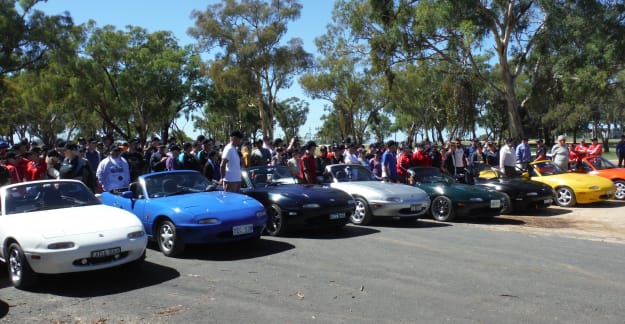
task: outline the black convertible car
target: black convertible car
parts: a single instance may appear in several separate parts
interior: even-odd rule
[[[517,211],[534,210],[550,206],[554,200],[555,194],[551,187],[542,183],[521,178],[505,178],[501,172],[497,168],[484,167],[481,171],[478,177],[475,178],[475,185],[497,191],[504,194],[505,198],[503,203],[502,214],[509,214]]]
[[[273,236],[285,234],[291,227],[330,227],[339,228],[345,226],[354,210],[356,204],[350,195],[340,190],[319,185],[301,184],[298,178],[292,176],[289,170],[283,166],[257,166],[242,170],[242,187],[241,192],[250,196],[261,202],[265,207],[268,215],[266,233]]]

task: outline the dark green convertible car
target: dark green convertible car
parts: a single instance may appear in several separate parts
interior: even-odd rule
[[[455,179],[441,172],[438,168],[430,167],[413,167],[408,170],[408,180],[410,184],[424,190],[429,196],[431,200],[430,209],[430,213],[435,220],[442,221],[451,221],[457,218],[473,218],[486,219],[500,215],[503,205],[504,197],[501,193],[476,186],[458,183]]]

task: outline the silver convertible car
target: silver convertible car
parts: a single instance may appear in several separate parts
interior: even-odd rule
[[[323,183],[333,188],[337,188],[350,194],[355,199],[355,212],[351,215],[350,220],[353,224],[365,225],[369,224],[373,218],[379,216],[405,218],[418,218],[427,212],[430,204],[429,196],[423,190],[406,185],[379,181],[371,171],[362,165],[354,164],[336,164],[326,166],[323,173]]]

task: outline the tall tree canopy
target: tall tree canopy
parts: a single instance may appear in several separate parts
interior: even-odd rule
[[[200,47],[205,50],[221,49],[212,63],[221,66],[222,71],[212,71],[229,74],[228,84],[221,87],[231,86],[244,90],[245,96],[239,102],[240,107],[255,106],[258,110],[262,135],[273,139],[274,131],[273,122],[278,91],[290,87],[294,76],[308,68],[312,56],[304,50],[301,39],[294,38],[283,44],[282,41],[287,31],[287,23],[300,17],[301,6],[297,0],[273,0],[269,2],[258,0],[229,0],[206,7],[206,11],[194,11],[195,27],[189,29],[189,34],[196,38]],[[215,73],[210,76],[217,82],[224,79]]]

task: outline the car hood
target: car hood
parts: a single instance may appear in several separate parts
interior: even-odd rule
[[[246,209],[249,210],[264,210],[264,207],[256,200],[247,196],[242,194],[219,191],[213,191],[211,192],[204,192],[184,194],[157,198],[152,198],[152,203],[156,204],[165,209],[172,209],[175,211],[183,211],[192,215],[204,215],[209,214],[214,210],[219,210],[219,216],[227,216],[228,212],[232,212]]]
[[[478,197],[488,199],[500,199],[500,195],[494,191],[478,186],[456,183],[423,183],[419,186],[431,195],[437,195],[441,194],[446,195],[450,195],[456,197],[457,199]]]
[[[113,230],[128,228],[128,232],[135,230],[143,229],[142,225],[138,219],[131,213],[118,208],[102,205],[89,206],[66,208],[18,214],[13,214],[5,217],[12,217],[11,222],[16,228],[20,228],[31,233],[40,233],[44,238],[49,239],[65,236],[71,236],[98,232],[103,233]]]
[[[404,199],[415,199],[419,200],[426,199],[430,200],[426,192],[418,188],[409,185],[375,181],[356,181],[354,182],[348,182],[330,183],[331,187],[342,190],[352,195],[360,195],[369,198],[374,198],[397,197]]]
[[[547,176],[536,177],[532,177],[532,180],[546,183],[550,185],[560,184],[579,188],[588,188],[593,186],[597,186],[601,189],[602,188],[609,188],[614,186],[611,180],[598,176],[590,175],[586,174],[572,173],[566,173],[562,174],[559,174]]]
[[[331,197],[342,199],[352,199],[349,195],[342,190],[325,186],[305,184],[284,184],[286,185],[271,186],[267,187],[266,191],[283,195],[291,198],[303,200],[325,200]]]

